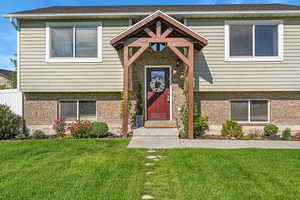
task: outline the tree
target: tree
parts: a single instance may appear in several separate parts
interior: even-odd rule
[[[14,54],[14,57],[10,58],[10,62],[14,65],[15,71],[11,73],[11,78],[10,76],[11,80],[11,88],[17,88],[17,80],[18,82],[17,77],[17,71],[16,73],[17,69],[17,56],[18,55]]]

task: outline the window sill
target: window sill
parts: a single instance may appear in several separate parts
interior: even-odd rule
[[[45,60],[47,61],[45,62],[56,63],[88,63],[86,62],[91,63],[97,63],[102,62],[102,59],[100,58],[49,58]]]
[[[245,126],[264,126],[270,123],[268,122],[238,122],[240,125]]]
[[[225,60],[227,62],[273,62],[282,61],[284,60],[283,57],[277,56],[273,57],[274,56],[270,57],[226,57]]]

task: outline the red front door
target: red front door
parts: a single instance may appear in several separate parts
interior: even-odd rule
[[[170,120],[170,69],[168,68],[147,68],[146,71],[147,96],[147,120]]]

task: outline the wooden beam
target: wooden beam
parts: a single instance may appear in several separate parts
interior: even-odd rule
[[[149,43],[156,43],[154,42],[161,43],[173,43],[184,44],[184,46],[189,46],[192,42],[187,38],[179,38],[175,37],[177,38],[131,38],[127,39],[124,43],[124,46],[136,47],[139,46],[149,46]]]
[[[124,62],[123,85],[123,103],[122,107],[123,111],[122,116],[122,129],[123,137],[127,137],[128,135],[128,90],[129,84],[128,86],[129,74],[129,69],[128,58],[129,58],[128,54],[129,50],[128,46],[125,46],[124,49]]]
[[[144,30],[150,37],[154,38],[157,36],[151,31],[153,30],[148,29],[150,28],[145,28]]]
[[[120,34],[112,39],[111,42],[112,45],[115,46],[120,42],[125,39],[129,37],[137,31],[148,24],[149,23],[158,18],[159,18],[165,21],[175,28],[179,31],[191,38],[196,42],[201,43],[201,46],[204,46],[208,44],[208,40],[199,34],[193,31],[186,26],[169,16],[160,11],[158,11],[153,14],[147,17],[134,25],[126,31]]]
[[[190,62],[188,66],[188,137],[189,139],[193,139],[194,135],[193,133],[194,131],[194,45],[192,44],[189,48],[188,55],[188,59]]]
[[[190,64],[190,60],[179,51],[177,47],[173,46],[167,46],[186,64],[187,65],[189,66]]]
[[[156,37],[159,38],[161,37],[161,21],[157,21],[156,24]]]
[[[149,46],[143,46],[129,59],[128,64],[129,66],[144,52],[148,47]]]
[[[170,35],[173,31],[174,29],[171,27],[170,27],[162,34],[161,38],[165,38]]]

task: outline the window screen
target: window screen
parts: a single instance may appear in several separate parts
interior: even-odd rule
[[[62,27],[58,28],[51,28],[51,57],[73,57],[73,31],[72,27],[67,27],[65,28]]]
[[[253,26],[251,25],[230,25],[230,56],[252,56],[253,54],[253,32],[252,30]]]
[[[231,104],[231,118],[232,120],[241,121],[248,121],[248,101],[232,101]]]
[[[73,121],[77,120],[77,101],[61,101],[60,104],[61,117],[63,117],[67,120],[65,121]]]
[[[250,120],[253,122],[264,122],[268,121],[268,101],[266,100],[251,100],[250,103]]]
[[[96,102],[94,101],[80,101],[79,104],[79,112],[80,120],[96,120]]]
[[[256,25],[255,28],[255,55],[258,56],[278,56],[278,26],[276,25]]]
[[[97,57],[97,28],[95,27],[93,28],[76,28],[76,57]]]

